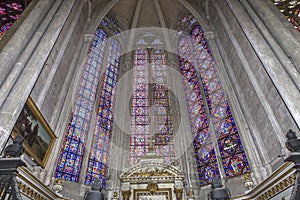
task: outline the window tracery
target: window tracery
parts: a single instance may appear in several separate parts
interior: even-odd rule
[[[118,34],[119,27],[115,25],[110,26],[110,22],[116,24],[113,18],[104,18],[95,32],[94,38],[90,45],[87,58],[81,78],[80,83],[68,126],[59,158],[55,174],[56,178],[62,178],[69,181],[75,182],[79,181],[80,175],[83,171],[82,166],[85,155],[88,157],[85,178],[85,183],[90,185],[95,178],[99,178],[103,188],[106,188],[106,178],[108,157],[113,123],[113,109],[115,97],[116,84],[118,77],[121,47],[120,43],[115,39],[108,40],[109,35],[106,31],[109,27],[112,34]],[[90,127],[91,122],[94,111],[94,106],[97,94],[100,94],[96,119],[95,127]],[[92,145],[88,152],[86,152],[86,143],[88,137],[92,137]],[[97,92],[99,83],[100,83],[100,92]],[[93,135],[87,136],[93,130]],[[101,71],[105,74],[101,77]],[[103,70],[104,62],[106,67]]]
[[[193,17],[184,17],[180,23],[190,24],[181,27],[192,27],[189,35],[181,36],[178,45],[178,55],[180,64],[180,68],[183,79],[192,133],[194,137],[194,147],[197,163],[198,171],[200,179],[200,185],[210,184],[215,175],[219,177],[221,172],[220,167],[224,170],[226,178],[234,177],[249,172],[250,169],[247,158],[242,145],[236,125],[222,85],[218,73],[217,69],[201,26],[197,24]],[[218,162],[216,151],[218,151],[221,157],[221,163]],[[215,145],[212,141],[215,137],[217,141]]]
[[[99,28],[96,31],[94,38],[90,46],[85,66],[82,74],[80,83],[72,110],[70,121],[66,133],[57,166],[55,176],[58,178],[62,177],[65,180],[74,182],[78,182],[80,176],[80,172],[85,151],[85,145],[90,126],[97,90],[97,86],[99,81],[100,75],[107,43],[107,33],[103,29]]]
[[[113,113],[114,109],[116,85],[118,78],[119,67],[121,47],[118,41],[112,38],[109,50],[109,54],[107,58],[107,66],[104,74],[104,78],[102,82],[99,105],[98,109],[96,127],[95,125],[92,145],[89,157],[87,170],[86,172],[85,183],[91,184],[95,178],[99,179],[102,185],[102,188],[105,188],[106,184],[106,179],[107,165],[109,152],[109,148],[110,144],[113,125]]]
[[[170,97],[167,80],[166,56],[162,49],[154,49],[150,50],[141,48],[135,51],[134,56],[133,81],[133,93],[131,103],[131,123],[130,158],[130,163],[137,163],[140,157],[144,156],[147,152],[151,151],[156,152],[156,155],[164,157],[165,160],[170,163],[174,160],[175,155],[174,151],[173,136],[172,119],[170,109]]]

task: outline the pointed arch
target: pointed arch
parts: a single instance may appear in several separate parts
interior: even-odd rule
[[[110,146],[112,130],[113,128],[113,114],[115,102],[115,94],[119,71],[120,61],[120,55],[121,49],[120,44],[116,39],[111,39],[108,50],[107,63],[106,68],[104,72],[104,77],[101,84],[100,101],[99,99],[98,107],[96,124],[94,128],[94,132],[91,150],[90,150],[88,162],[88,166],[86,170],[85,183],[91,184],[95,178],[99,179],[102,185],[102,189],[106,187],[106,179],[108,158]]]
[[[94,105],[96,98],[97,88],[104,58],[105,50],[107,43],[107,33],[102,28],[98,28],[95,33],[93,41],[90,45],[89,50],[77,93],[75,101],[72,110],[69,124],[67,128],[66,133],[61,150],[55,174],[57,178],[62,178],[69,181],[75,182],[79,181],[83,158],[85,153],[85,145],[91,122]]]
[[[57,178],[62,178],[69,181],[78,182],[81,176],[82,172],[86,172],[84,180],[86,184],[91,184],[95,178],[99,178],[102,184],[102,188],[106,188],[106,180],[108,156],[113,125],[113,110],[116,86],[120,62],[121,45],[116,38],[109,38],[108,30],[112,34],[118,35],[120,30],[115,19],[108,17],[102,20],[95,33],[93,41],[91,42],[74,105],[72,109],[70,120],[63,143],[55,174]],[[91,149],[86,153],[87,140],[88,136],[92,141]],[[96,112],[96,122],[94,127],[90,127],[93,116]],[[83,170],[83,160],[87,164],[87,168]],[[98,104],[97,111],[94,111],[94,104]],[[99,94],[100,98],[95,97]],[[99,99],[98,103],[95,99]]]
[[[218,73],[214,60],[209,48],[208,42],[204,36],[204,32],[201,27],[192,17],[181,20],[178,33],[180,36],[183,32],[181,27],[191,27],[189,34],[181,36],[178,45],[178,54],[180,65],[180,70],[183,78],[187,104],[192,133],[194,137],[194,149],[196,157],[199,176],[201,186],[210,183],[215,176],[219,177],[223,175],[227,178],[233,177],[250,172],[248,161],[241,142],[237,128],[221,82]]]

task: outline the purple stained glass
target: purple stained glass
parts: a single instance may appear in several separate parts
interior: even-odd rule
[[[14,21],[18,19],[23,11],[30,2],[31,1],[19,0],[2,0],[0,3],[0,17],[1,21],[0,26],[0,40],[4,35],[11,27]]]
[[[140,157],[145,155],[146,152],[148,152],[151,140],[150,139],[150,128],[149,124],[150,120],[150,100],[148,95],[149,89],[149,73],[148,64],[149,66],[148,60],[149,55],[147,50],[139,49],[135,51],[134,56],[133,79],[133,90],[131,106],[131,125],[130,148],[130,163],[134,164],[138,161]]]
[[[170,111],[170,95],[168,87],[168,79],[166,63],[166,56],[163,50],[156,49],[151,51],[151,60],[150,64],[151,66],[151,76],[154,83],[155,84],[151,84],[151,96],[153,104],[152,108],[153,112],[153,120],[154,145],[154,149],[158,155],[164,157],[166,161],[171,162],[173,161],[175,156],[174,151],[173,136],[172,119]]]
[[[91,184],[95,178],[99,179],[102,185],[102,189],[106,187],[106,177],[109,147],[111,139],[112,130],[113,126],[113,113],[115,98],[116,85],[118,78],[120,59],[121,46],[117,40],[112,39],[108,48],[108,52],[107,65],[104,74],[104,78],[101,85],[101,90],[99,104],[98,109],[97,122],[95,126],[94,131],[93,143],[89,157],[88,166],[86,171],[85,182],[87,184]]]
[[[218,167],[215,151],[213,145],[208,123],[207,115],[205,112],[205,108],[203,104],[203,98],[200,92],[199,82],[197,76],[193,60],[191,59],[192,55],[189,44],[189,38],[185,36],[182,36],[178,43],[178,56],[180,65],[180,69],[183,80],[185,90],[186,100],[192,133],[194,137],[194,149],[197,163],[198,171],[199,175],[200,185],[204,185],[210,183],[215,176],[220,177],[220,173]]]
[[[170,96],[168,86],[168,80],[166,64],[166,56],[163,50],[156,49],[151,51],[142,49],[138,49],[134,54],[133,87],[131,115],[131,127],[130,158],[130,162],[134,163],[138,162],[139,158],[149,151],[150,146],[156,154],[165,158],[166,161],[170,163],[174,160],[175,154],[174,152],[172,120],[170,109]],[[149,84],[149,78],[150,76],[153,83]],[[150,126],[151,128],[151,132],[152,136],[150,136]],[[149,65],[149,61],[150,59],[150,67]]]
[[[223,167],[228,178],[240,175],[249,172],[250,168],[241,142],[239,138],[239,134],[232,115],[229,105],[225,96],[225,93],[221,83],[215,63],[213,59],[207,42],[204,37],[204,33],[200,25],[195,25],[191,31],[191,40],[192,46],[196,59],[197,63],[196,67],[200,73],[200,75],[205,94],[205,98],[207,102],[210,113],[209,114],[212,120],[218,143],[219,150],[221,154]]]
[[[96,92],[95,88],[97,87],[104,56],[104,51],[107,41],[107,34],[102,29],[98,28],[95,33],[94,39],[90,46],[89,51],[80,82],[74,105],[73,106],[71,115],[70,119],[59,158],[55,174],[57,178],[61,177],[69,181],[78,182],[80,174],[80,171],[85,150],[85,144],[90,124],[92,111],[95,100],[95,96]],[[92,73],[88,70],[91,69],[95,73]]]

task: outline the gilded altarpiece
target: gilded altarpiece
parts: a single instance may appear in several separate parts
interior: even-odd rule
[[[138,162],[137,164],[123,172],[120,177],[122,194],[124,200],[175,200],[182,199],[183,189],[183,184],[184,176],[178,166],[170,165],[165,162],[163,158],[155,156],[151,156],[149,152],[149,155],[147,155]]]

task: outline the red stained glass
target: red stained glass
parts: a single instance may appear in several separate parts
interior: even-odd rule
[[[194,137],[194,148],[198,169],[200,185],[204,185],[210,183],[215,176],[220,176],[220,171],[219,167],[223,167],[226,177],[232,177],[251,171],[241,142],[238,133],[230,108],[225,97],[225,93],[222,86],[215,63],[211,54],[207,40],[205,39],[203,30],[197,23],[192,16],[186,16],[179,24],[179,30],[190,27],[191,28],[190,37],[185,36],[179,31],[180,39],[178,43],[178,55],[184,86],[191,128],[192,133]],[[217,138],[218,147],[214,147],[209,127],[208,118],[213,124],[213,128]],[[216,157],[215,151],[219,151],[223,162],[218,164]],[[233,162],[238,158],[243,158],[243,163],[239,160]],[[204,102],[206,102],[208,110],[205,110]],[[196,68],[199,73],[198,78],[196,72]],[[203,91],[200,90],[200,83]],[[196,58],[192,59],[193,55]]]
[[[167,87],[166,57],[163,51],[158,49],[150,51],[144,49],[135,50],[134,58],[133,79],[133,90],[131,104],[132,105],[131,112],[131,145],[130,150],[131,154],[130,158],[130,162],[136,163],[140,157],[146,154],[151,146],[158,155],[163,156],[168,163],[174,160],[174,150],[172,130],[172,122],[170,108],[170,95]],[[150,76],[153,83],[149,83]],[[155,135],[150,136],[150,131]]]

